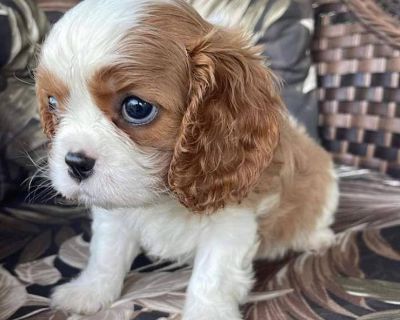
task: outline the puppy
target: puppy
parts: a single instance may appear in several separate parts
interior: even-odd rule
[[[307,136],[288,116],[279,94],[276,78],[264,64],[259,48],[253,47],[243,33],[211,25],[182,0],[86,0],[67,13],[54,27],[44,43],[37,72],[37,91],[44,130],[51,140],[49,160],[49,175],[55,189],[68,198],[75,199],[92,208],[93,222],[93,235],[90,246],[91,257],[86,268],[79,277],[57,289],[52,296],[52,306],[72,312],[90,314],[110,305],[120,295],[125,275],[141,249],[153,256],[193,263],[193,272],[188,287],[183,319],[188,320],[242,319],[238,305],[244,302],[253,282],[252,260],[260,258],[277,259],[292,251],[317,250],[332,243],[334,235],[330,228],[338,197],[338,190],[330,156]]]

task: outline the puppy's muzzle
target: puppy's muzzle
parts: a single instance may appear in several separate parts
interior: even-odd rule
[[[82,152],[68,152],[65,157],[65,161],[69,168],[68,173],[72,178],[79,182],[88,178],[93,174],[93,170],[96,160],[87,156]]]

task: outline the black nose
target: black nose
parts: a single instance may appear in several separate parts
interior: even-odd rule
[[[87,178],[92,175],[94,166],[96,160],[92,158],[88,157],[82,152],[73,153],[69,151],[65,157],[65,161],[69,168],[68,172],[71,177],[79,181],[79,182]]]

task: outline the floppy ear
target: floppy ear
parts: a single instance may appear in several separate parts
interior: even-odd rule
[[[240,202],[256,184],[262,172],[270,163],[279,140],[279,124],[283,114],[282,103],[276,88],[276,79],[264,65],[258,48],[250,46],[248,40],[242,34],[215,28],[200,41],[188,49],[191,66],[191,86],[187,108],[181,124],[180,133],[174,152],[168,175],[169,184],[181,203],[196,212],[211,213],[230,202]]]

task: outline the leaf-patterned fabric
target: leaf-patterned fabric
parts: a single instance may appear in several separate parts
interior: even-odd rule
[[[362,170],[352,170],[342,168],[338,170],[341,177],[341,203],[336,222],[337,244],[322,254],[303,253],[272,263],[261,261],[255,263],[257,283],[243,310],[247,320],[314,319],[400,319],[400,275],[398,271],[400,266],[400,182]],[[49,295],[53,287],[70,280],[86,265],[89,251],[90,223],[87,212],[75,207],[35,204],[22,205],[17,200],[1,208],[0,221],[0,319],[67,319],[69,315],[49,308]],[[76,316],[70,319],[94,320],[147,319],[179,319],[185,297],[185,291],[192,268],[163,261],[152,261],[142,255],[136,259],[125,281],[122,295],[110,308],[92,316]]]
[[[43,39],[48,30],[49,25],[46,17],[42,11],[38,9],[34,2],[22,0],[18,1],[1,1],[0,2],[0,202],[13,192],[17,191],[22,181],[33,169],[29,157],[37,159],[45,155],[43,147],[47,142],[41,131],[39,119],[37,112],[36,101],[32,73],[35,63],[35,58],[39,44]]]

